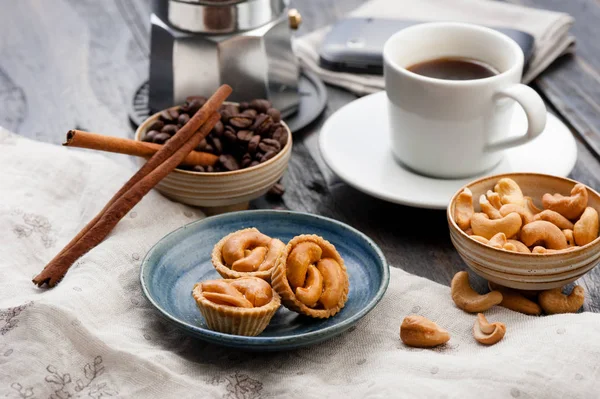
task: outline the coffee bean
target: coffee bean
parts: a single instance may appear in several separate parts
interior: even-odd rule
[[[241,130],[237,132],[237,138],[239,141],[247,143],[248,142],[252,139],[254,135],[252,131],[248,130]]]
[[[262,136],[263,136],[270,132],[270,129],[273,124],[273,121],[271,117],[265,114],[261,114],[266,116],[265,118],[261,118],[262,122],[258,124],[255,130],[256,133],[261,135]],[[257,121],[260,116],[260,114],[257,118]]]
[[[189,115],[193,115],[192,116],[201,108],[204,103],[205,102],[200,102],[199,100],[195,99],[191,101],[187,104],[187,106]]]
[[[281,112],[278,110],[274,108],[269,108],[266,113],[272,118],[275,123],[280,122],[281,118]]]
[[[252,158],[250,154],[246,153],[242,158],[241,167],[244,168],[248,167],[251,163],[252,162]]]
[[[220,112],[221,116],[221,120],[223,124],[227,124],[232,116],[233,114],[226,109],[225,109]]]
[[[285,187],[280,183],[276,183],[275,185],[270,188],[267,194],[274,197],[282,197],[285,192]]]
[[[190,109],[189,103],[186,101],[184,104],[179,107],[179,112],[182,113],[189,113]]]
[[[243,114],[241,115],[245,115],[249,117],[254,118],[258,115],[257,111],[253,109],[247,109],[241,113]]]
[[[195,165],[193,169],[195,170],[193,171],[199,172],[203,172],[207,171],[205,169],[202,165]]]
[[[155,120],[148,128],[148,130],[153,130],[160,131],[164,125],[164,122],[160,120]]]
[[[210,173],[214,172],[214,170],[213,166],[209,165],[207,166],[206,167],[206,172],[210,172]]]
[[[261,142],[262,145],[263,143],[274,148],[275,150],[275,151],[279,152],[281,148],[281,145],[279,141],[278,140],[270,139],[263,139]]]
[[[264,162],[274,157],[277,153],[276,151],[271,151],[273,150],[266,152],[262,158],[260,162]]]
[[[256,135],[252,137],[248,144],[248,151],[252,154],[254,154],[256,152],[261,139],[262,138],[258,135]]]
[[[260,162],[258,161],[253,161],[250,165],[249,167],[252,167],[260,164]]]
[[[161,132],[166,133],[170,135],[174,135],[178,130],[178,126],[173,124],[168,124],[162,127]]]
[[[224,126],[222,122],[221,121],[217,121],[217,122],[213,128],[212,131],[217,137],[219,137],[223,134],[224,128]]]
[[[185,113],[181,113],[178,118],[178,123],[182,125],[184,125],[190,120],[190,116],[189,115]]]
[[[273,139],[279,141],[281,148],[285,147],[287,143],[289,137],[288,136],[288,132],[283,127],[279,127],[273,134]]]
[[[233,116],[229,119],[229,123],[235,127],[242,129],[244,129],[250,127],[253,123],[253,119],[250,117],[241,114]]]
[[[163,144],[172,137],[169,134],[165,133],[159,133],[154,136],[153,142],[159,144]]]
[[[255,131],[269,118],[269,116],[265,114],[259,114],[255,119],[253,124],[251,125],[249,129]]]
[[[271,106],[271,102],[267,100],[263,99],[255,99],[250,102],[249,106],[254,109],[259,113],[265,113]]]
[[[219,163],[225,170],[232,171],[237,170],[239,169],[239,165],[237,161],[233,155],[221,155],[219,158]]]
[[[179,112],[175,109],[171,109],[170,111],[169,109],[169,113],[173,121],[175,121],[177,120],[179,116]]]
[[[173,119],[169,111],[167,110],[165,110],[160,113],[160,117],[163,121],[168,122],[172,122],[173,120]]]
[[[205,152],[214,153],[214,148],[211,144],[207,144],[205,148]]]
[[[223,146],[221,141],[220,139],[216,137],[212,137],[211,139],[212,145],[214,149],[216,154],[218,155],[222,154],[223,150]]]
[[[151,131],[146,132],[142,141],[147,142],[152,142],[155,136],[160,133],[159,131],[155,130],[149,130]]]
[[[228,126],[227,126],[223,133],[223,139],[230,143],[230,144],[234,144],[237,140],[237,137],[236,132],[228,129],[226,129],[230,127]]]
[[[207,144],[208,144],[206,139],[203,139],[196,148],[195,150],[198,151],[202,151],[200,152],[206,151],[206,148]]]
[[[240,101],[239,106],[240,111],[244,111],[248,109],[249,105],[248,102],[241,102]]]

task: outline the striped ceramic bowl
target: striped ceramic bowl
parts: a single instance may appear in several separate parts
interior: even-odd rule
[[[282,176],[287,168],[291,156],[292,142],[292,135],[287,125],[281,121],[288,134],[288,140],[286,146],[274,157],[267,161],[256,166],[229,172],[218,172],[210,173],[198,172],[176,169],[168,175],[156,186],[157,190],[167,197],[175,201],[194,206],[203,207],[208,214],[247,209],[249,201],[264,195]],[[135,140],[142,140],[150,125],[158,118],[160,113],[156,113],[144,121],[137,129],[135,135]],[[137,158],[140,165],[146,161],[141,158]]]
[[[447,217],[451,240],[462,259],[475,273],[488,280],[501,285],[518,289],[537,290],[561,287],[576,280],[597,265],[600,260],[600,238],[575,250],[560,253],[538,254],[524,254],[497,249],[476,241],[458,227],[454,219],[454,212],[457,196],[464,190],[463,186],[452,198],[447,209]],[[533,173],[513,173],[486,177],[474,181],[466,185],[473,193],[475,211],[479,213],[478,197],[493,189],[497,181],[505,177],[510,178],[517,182],[525,195],[532,197],[536,205],[541,208],[541,197],[546,193],[569,195],[572,187],[579,182],[567,178]],[[600,195],[594,190],[588,187],[588,205],[600,211]]]

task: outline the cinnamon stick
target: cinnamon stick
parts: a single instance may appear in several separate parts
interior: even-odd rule
[[[78,130],[69,130],[63,146],[82,148],[104,151],[148,158],[162,148],[162,145],[100,134]],[[205,152],[192,151],[182,162],[182,164],[190,166],[200,165],[204,166],[213,165],[217,162],[219,156]]]
[[[52,259],[40,274],[33,279],[34,283],[41,286],[47,283],[50,286],[54,286],[64,275],[70,266],[70,264],[65,266],[60,264],[59,260],[63,259],[63,255],[76,245],[80,239],[86,235],[101,219],[105,212],[124,194],[160,165],[168,159],[187,142],[206,121],[213,114],[218,110],[220,106],[231,93],[232,91],[231,87],[227,85],[222,85],[178,132],[133,175],[109,201],[96,217],[85,226],[69,243],[63,250]],[[53,270],[53,274],[48,272]],[[84,253],[91,248],[90,246]]]
[[[167,160],[136,183],[115,201],[110,206],[100,217],[98,221],[73,245],[50,262],[39,275],[32,280],[38,285],[46,283],[51,287],[55,286],[64,276],[72,264],[79,258],[104,240],[109,233],[124,216],[162,179],[180,164],[187,154],[194,148],[208,135],[221,116],[217,113],[212,115],[199,131]]]

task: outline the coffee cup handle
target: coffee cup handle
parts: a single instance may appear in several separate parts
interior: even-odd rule
[[[528,126],[525,134],[518,137],[513,137],[493,143],[487,144],[484,149],[487,152],[491,152],[506,149],[524,144],[534,139],[543,131],[546,124],[546,120],[547,114],[545,105],[541,97],[531,88],[523,84],[515,84],[499,91],[494,94],[494,99],[506,97],[513,99],[524,109],[527,119]]]

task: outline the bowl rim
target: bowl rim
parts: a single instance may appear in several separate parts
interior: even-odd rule
[[[283,157],[283,154],[291,150],[293,140],[291,131],[286,123],[282,119],[280,122],[286,130],[288,134],[288,140],[285,146],[272,158],[264,162],[254,166],[236,170],[235,171],[219,172],[200,172],[190,171],[176,168],[171,172],[195,176],[233,176],[252,171],[255,171],[275,163]],[[160,114],[165,111],[174,109],[179,107],[179,104],[171,107],[161,110],[151,115],[142,122],[135,131],[134,140],[141,141],[141,137],[142,131],[146,132],[149,123],[159,118]],[[222,103],[225,104],[240,105],[236,102],[226,102]]]
[[[475,243],[481,247],[501,253],[507,256],[518,257],[524,258],[533,256],[538,257],[555,258],[568,257],[572,254],[580,253],[592,247],[597,246],[600,242],[600,234],[596,239],[589,243],[572,250],[555,253],[525,253],[509,251],[489,246],[473,239],[461,229],[456,223],[451,211],[458,195],[466,188],[489,180],[497,180],[503,178],[515,176],[533,176],[542,177],[575,184],[581,184],[585,186],[587,190],[597,197],[600,202],[600,193],[585,184],[581,182],[570,178],[547,174],[531,172],[513,172],[486,176],[473,180],[460,187],[451,198],[446,211],[448,223],[451,228],[458,232],[464,237],[468,238],[471,242]]]
[[[382,299],[389,286],[391,276],[389,263],[382,250],[369,236],[348,224],[328,217],[305,212],[286,210],[260,209],[225,213],[207,217],[186,224],[164,235],[149,249],[142,260],[139,272],[139,279],[143,294],[161,316],[172,322],[177,326],[207,341],[227,346],[238,346],[243,345],[246,349],[277,350],[297,348],[318,343],[337,335],[348,329],[373,310]],[[162,307],[154,298],[147,285],[146,276],[152,256],[169,236],[175,236],[190,228],[191,225],[203,224],[213,220],[235,218],[241,214],[266,215],[281,217],[289,216],[312,219],[318,219],[325,223],[330,223],[359,237],[374,253],[378,261],[378,267],[381,271],[381,280],[373,297],[360,310],[341,322],[313,331],[301,333],[291,336],[278,336],[272,337],[258,336],[250,337],[224,333],[195,325],[181,320]],[[278,347],[269,349],[273,344]]]

